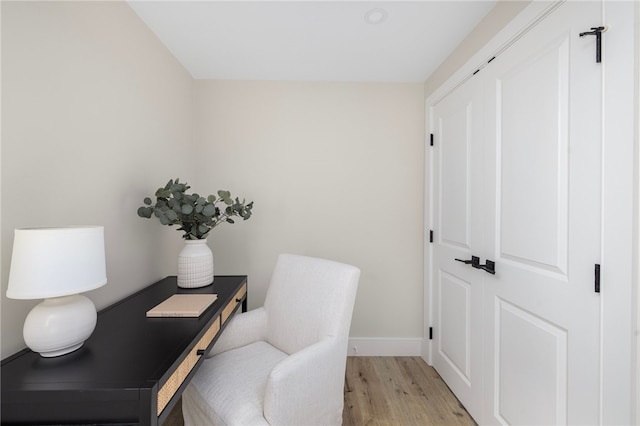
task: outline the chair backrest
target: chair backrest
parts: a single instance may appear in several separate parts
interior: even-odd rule
[[[337,336],[347,341],[360,273],[357,267],[328,260],[289,254],[283,254],[278,258],[267,293],[264,305],[267,315],[267,341],[286,353],[291,354],[312,344],[327,336]]]

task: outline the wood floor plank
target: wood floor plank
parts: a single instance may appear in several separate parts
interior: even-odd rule
[[[474,421],[444,383],[438,374],[419,357],[349,357],[347,361],[347,369],[345,385],[345,407],[343,413],[343,426],[367,425],[377,426],[406,425],[475,425]]]
[[[419,357],[348,357],[346,370],[343,417],[343,426],[410,426],[449,425],[464,426],[476,424],[433,368],[429,366]],[[178,404],[163,426],[183,426],[181,404]]]

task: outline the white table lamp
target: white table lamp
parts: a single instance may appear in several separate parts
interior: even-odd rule
[[[23,330],[24,339],[27,346],[44,357],[55,357],[77,350],[92,333],[96,325],[97,315],[93,302],[85,296],[77,294],[101,287],[107,283],[104,244],[104,228],[100,226],[87,227],[15,229],[15,233],[7,294],[8,299],[46,299],[31,310],[26,319]]]

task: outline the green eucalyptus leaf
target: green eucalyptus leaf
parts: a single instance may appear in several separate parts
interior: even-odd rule
[[[224,203],[228,205],[233,203],[232,202],[230,191],[220,190],[218,192],[219,197],[223,200]]]
[[[145,218],[150,218],[153,211],[153,209],[149,207],[140,207],[137,211],[138,216]]]
[[[182,205],[181,211],[183,214],[188,215],[192,213],[193,212],[193,208],[192,206],[188,204],[183,204],[185,205]]]
[[[205,216],[211,217],[215,215],[216,211],[216,209],[214,205],[212,204],[208,204],[206,205],[205,205],[202,211],[202,214]]]
[[[155,196],[158,198],[167,198],[171,195],[171,191],[165,188],[160,188],[156,191]]]

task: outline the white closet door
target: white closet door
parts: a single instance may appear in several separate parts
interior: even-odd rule
[[[595,36],[579,37],[580,33],[602,24],[601,1],[564,3],[469,80],[433,106],[432,119],[434,134],[432,188],[434,237],[432,278],[434,331],[432,363],[473,417],[482,424],[597,424],[600,420],[601,296],[595,292],[595,265],[600,263],[601,237],[602,65],[595,63]],[[466,260],[478,255],[481,264],[495,261],[495,275],[455,260]]]
[[[483,213],[489,235],[482,253],[496,262],[496,275],[484,277],[484,343],[485,413],[482,423],[542,425],[561,424],[597,424],[600,416],[600,300],[594,288],[594,266],[600,263],[601,211],[601,148],[602,80],[601,65],[595,62],[595,36],[579,37],[580,33],[602,24],[601,2],[567,2],[529,32],[482,71],[486,84],[487,129],[484,185],[488,209]]]
[[[433,169],[434,229],[433,287],[435,327],[433,331],[434,351],[433,365],[472,416],[479,420],[482,406],[482,275],[468,265],[456,260],[470,261],[473,255],[478,253],[483,237],[483,222],[479,213],[487,209],[483,205],[481,181],[483,164],[481,160],[484,134],[482,117],[483,99],[476,80],[460,87],[436,105],[433,111],[434,128]]]

